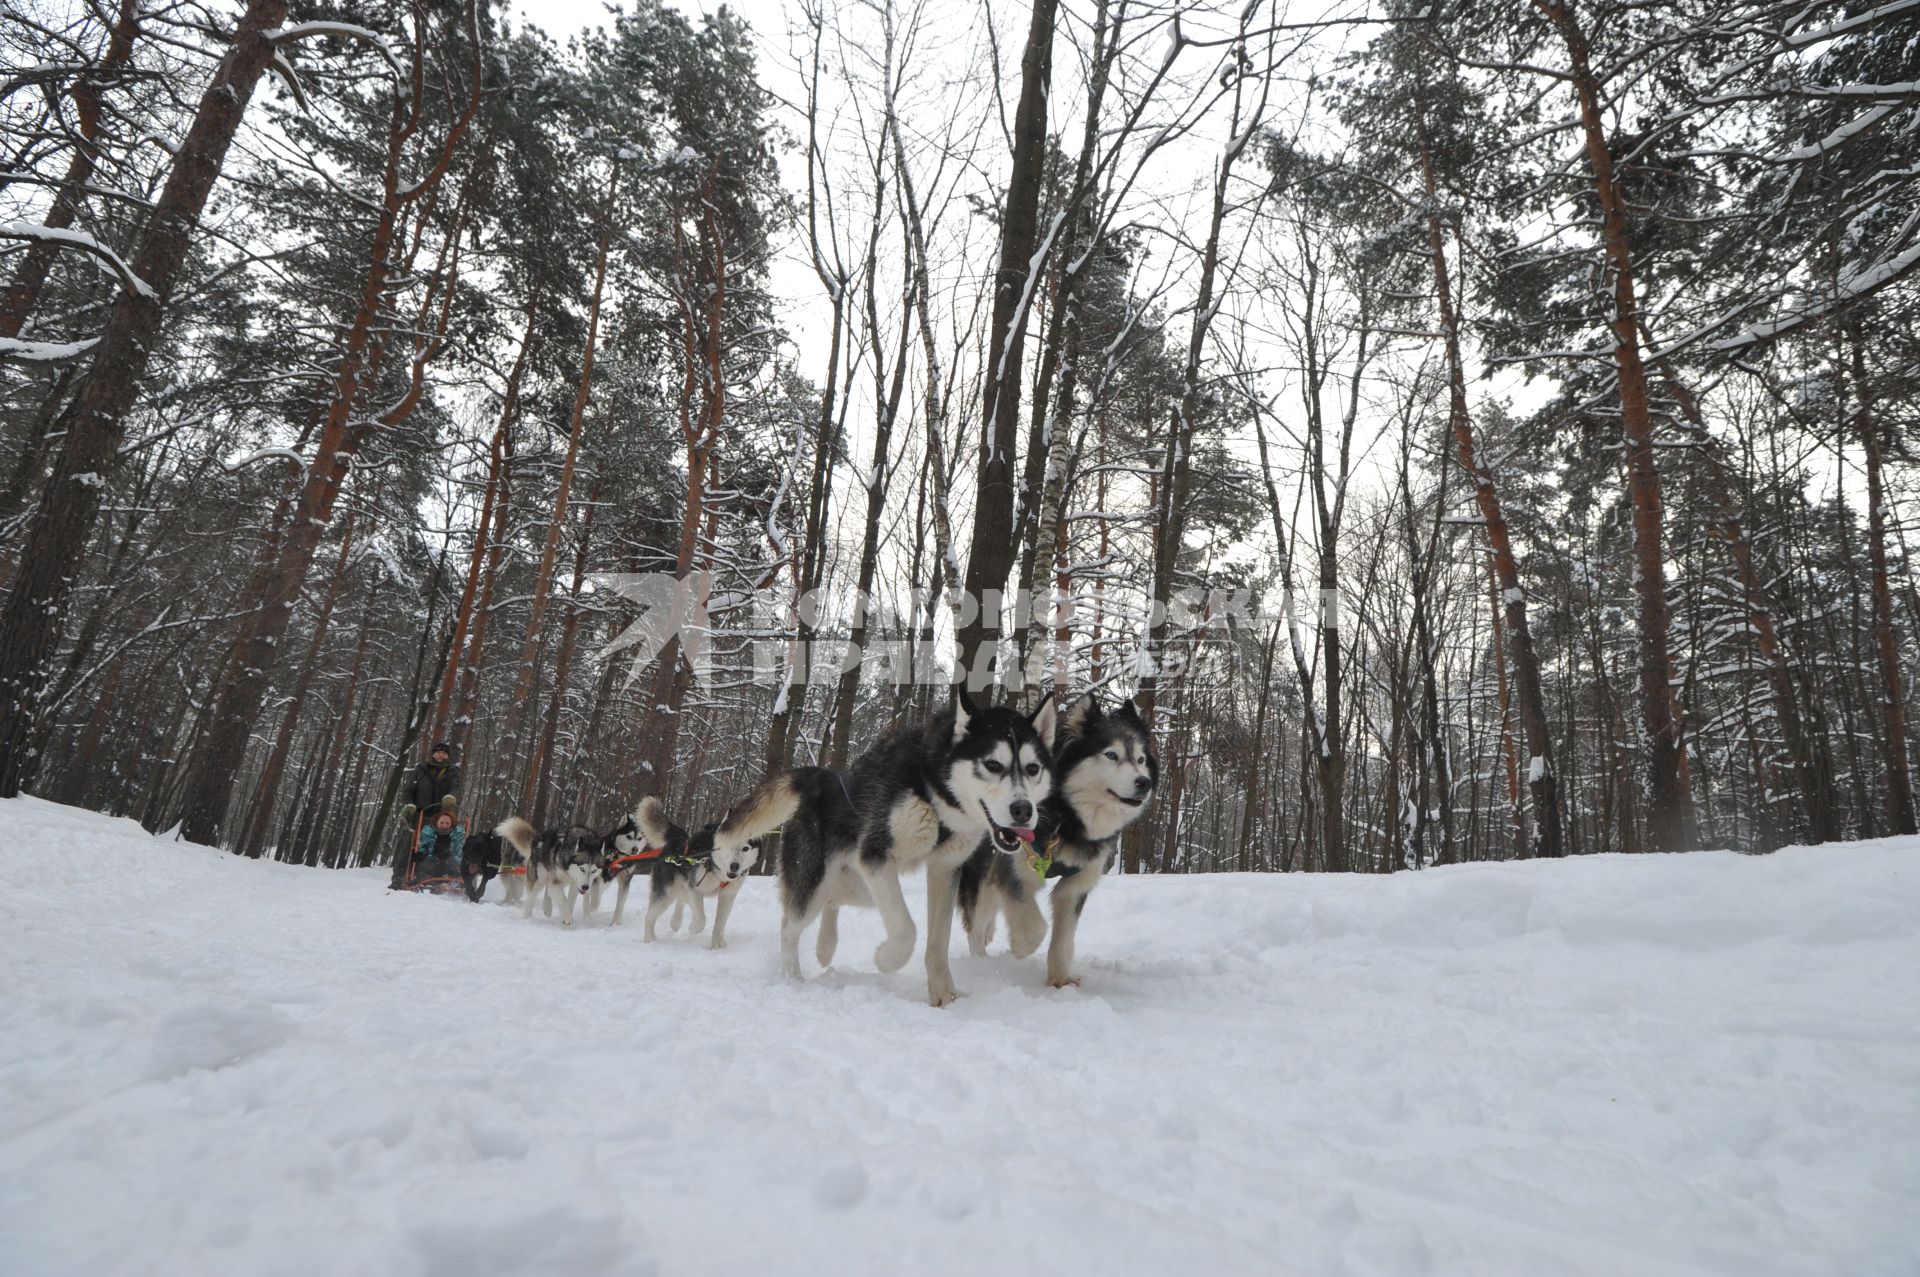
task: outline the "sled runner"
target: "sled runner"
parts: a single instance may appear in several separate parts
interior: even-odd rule
[[[434,875],[421,877],[411,876],[401,889],[415,892],[450,896],[467,896],[475,899],[471,894],[467,878],[460,875]]]

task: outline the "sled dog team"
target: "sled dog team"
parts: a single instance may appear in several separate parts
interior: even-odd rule
[[[1075,933],[1087,900],[1111,861],[1121,832],[1141,815],[1158,782],[1147,726],[1130,700],[1109,711],[1088,694],[1061,715],[1050,696],[1030,715],[1007,707],[981,708],[962,691],[957,709],[882,736],[844,772],[802,766],[771,774],[713,824],[691,832],[669,819],[659,799],[646,798],[619,827],[603,835],[575,827],[539,832],[516,816],[486,835],[489,864],[526,871],[505,876],[507,899],[530,917],[537,898],[570,927],[577,899],[591,919],[607,882],[619,882],[613,922],[620,924],[633,875],[651,874],[643,939],[654,941],[656,924],[671,907],[677,929],[683,907],[694,915],[690,935],[704,929],[706,901],[715,903],[711,948],[722,948],[727,917],[758,852],[755,840],[780,831],[781,963],[788,976],[801,976],[801,936],[818,922],[815,957],[826,968],[837,949],[839,909],[848,905],[875,908],[886,930],[873,959],[881,972],[898,971],[910,958],[918,940],[900,880],[924,866],[928,901],[925,958],[929,1003],[943,1007],[959,996],[948,968],[952,921],[957,906],[973,953],[982,954],[1004,914],[1012,953],[1023,958],[1036,951],[1049,929],[1039,896],[1052,878],[1047,975],[1053,987],[1079,983],[1073,972]]]

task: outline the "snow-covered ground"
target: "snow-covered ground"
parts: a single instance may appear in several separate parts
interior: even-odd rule
[[[1788,851],[1764,859],[1715,854],[1464,867],[1384,878],[1230,876],[1109,881],[1093,899],[1081,935],[1083,990],[1047,990],[1037,961],[955,959],[965,1000],[940,1012],[923,1005],[920,969],[875,975],[873,915],[849,916],[839,970],[797,985],[776,977],[773,884],[749,883],[722,953],[680,937],[644,946],[637,925],[573,929],[491,904],[385,894],[384,873],[299,870],[152,839],[132,824],[24,798],[0,804],[0,1271],[14,1277],[79,1274],[1075,1274],[1908,1274],[1920,1263],[1920,839]]]

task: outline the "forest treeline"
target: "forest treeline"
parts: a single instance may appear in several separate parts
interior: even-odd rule
[[[489,0],[176,5],[137,0],[0,0],[0,789],[85,805],[251,855],[336,867],[389,859],[402,774],[430,739],[455,743],[469,815],[605,825],[647,792],[692,824],[788,762],[843,764],[882,729],[946,704],[945,681],[900,684],[872,653],[906,646],[1071,695],[1133,696],[1155,730],[1162,787],[1124,852],[1127,870],[1390,870],[1466,860],[1819,841],[1915,831],[1911,729],[1920,646],[1914,449],[1920,427],[1920,14],[1914,0],[1500,0],[1293,12],[1271,4],[1050,0],[978,6],[791,0],[781,30],[632,0],[594,31],[556,40]],[[642,572],[697,582],[702,631],[637,667],[617,652],[641,606],[609,580]]]

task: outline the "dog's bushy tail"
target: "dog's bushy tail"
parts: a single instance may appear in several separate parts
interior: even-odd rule
[[[768,775],[748,796],[734,804],[714,830],[714,843],[717,850],[734,850],[781,827],[797,810],[802,798],[794,782],[795,774],[789,770]]]
[[[521,863],[525,863],[529,859],[537,832],[529,822],[518,816],[510,816],[495,827],[494,832],[508,843],[516,852]]]
[[[657,849],[666,847],[671,837],[673,826],[659,798],[650,796],[642,799],[633,811],[633,819],[648,848]]]

